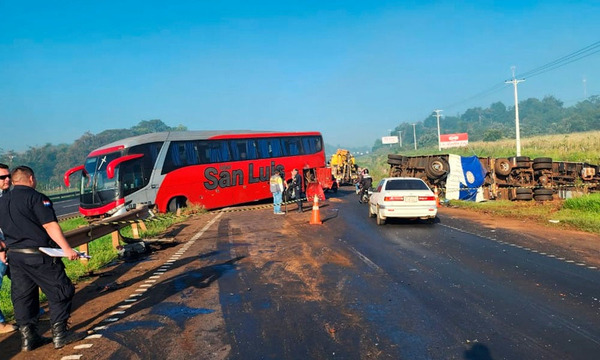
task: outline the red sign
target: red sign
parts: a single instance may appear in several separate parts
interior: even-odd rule
[[[468,146],[468,133],[460,133],[456,134],[440,134],[440,148],[444,148],[465,147]]]

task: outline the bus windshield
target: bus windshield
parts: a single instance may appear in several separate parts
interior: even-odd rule
[[[108,179],[107,168],[108,163],[122,155],[118,152],[115,153],[105,154],[99,156],[87,158],[84,166],[86,171],[82,171],[82,177],[80,198],[81,206],[85,208],[101,206],[109,203],[118,199],[119,193],[119,189],[117,184],[118,174],[118,167],[115,171],[115,175],[112,179]]]

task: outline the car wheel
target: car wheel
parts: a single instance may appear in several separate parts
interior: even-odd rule
[[[368,214],[369,218],[371,218],[375,217],[375,215],[372,211],[372,207],[370,203],[368,205]]]
[[[385,218],[381,216],[379,208],[377,208],[376,211],[376,221],[377,225],[384,225],[385,223]]]

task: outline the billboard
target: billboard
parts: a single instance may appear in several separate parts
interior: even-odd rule
[[[398,136],[385,136],[381,138],[382,140],[382,144],[395,144],[399,142]]]
[[[444,134],[440,135],[440,148],[444,149],[445,148],[465,147],[468,146],[468,133],[458,133],[456,134]]]

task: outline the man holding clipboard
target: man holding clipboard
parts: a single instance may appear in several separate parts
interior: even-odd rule
[[[22,351],[30,351],[50,341],[50,339],[42,337],[37,333],[37,323],[39,307],[38,289],[41,288],[48,298],[54,347],[58,349],[75,340],[67,328],[67,322],[70,316],[74,287],[66,274],[64,264],[60,258],[51,257],[39,251],[39,247],[51,247],[54,243],[61,248],[67,258],[73,261],[81,256],[70,247],[58,223],[52,204],[49,198],[35,190],[36,182],[33,170],[26,166],[19,166],[13,170],[11,174],[13,189],[0,198],[0,227],[4,232],[6,248],[0,250],[0,260],[4,262],[9,261],[11,272],[11,296],[14,308],[15,317],[22,339]]]

